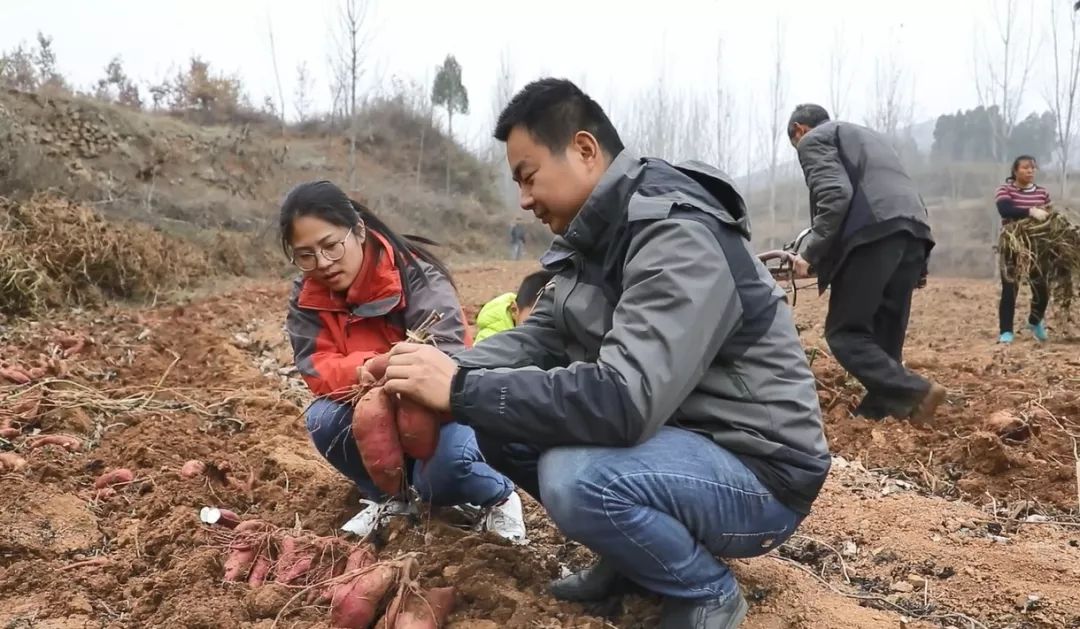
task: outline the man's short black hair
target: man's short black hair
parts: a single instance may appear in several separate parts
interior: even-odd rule
[[[544,270],[540,270],[527,275],[522,281],[516,294],[516,303],[519,308],[530,308],[535,305],[538,297],[542,290],[554,276],[554,272]]]
[[[802,124],[812,128],[830,120],[830,116],[825,108],[819,105],[811,103],[804,103],[796,106],[789,119],[788,126],[788,133],[789,139],[793,138],[796,130],[794,125]]]
[[[515,126],[523,125],[536,140],[557,155],[563,152],[578,131],[587,131],[595,137],[604,151],[612,158],[621,152],[624,146],[614,126],[600,105],[568,79],[544,78],[529,83],[514,96],[500,114],[497,121],[494,136],[497,140],[505,142]]]

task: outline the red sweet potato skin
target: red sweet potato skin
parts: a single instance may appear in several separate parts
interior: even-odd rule
[[[248,576],[248,571],[256,557],[256,551],[250,545],[243,545],[232,548],[228,558],[225,563],[224,568],[224,577],[225,581],[240,581],[244,579]]]
[[[433,412],[407,398],[402,397],[397,404],[397,426],[402,449],[406,455],[424,461],[430,459],[435,452],[439,440],[440,423]]]
[[[377,381],[382,380],[385,375],[389,359],[389,352],[376,356],[364,363],[364,369]]]
[[[365,467],[375,485],[386,494],[396,495],[402,490],[404,466],[404,456],[399,439],[393,398],[380,387],[375,387],[366,393],[357,403],[353,413],[352,432]]]
[[[119,468],[105,473],[99,476],[95,481],[94,486],[98,489],[102,489],[117,484],[133,482],[134,477],[133,473],[129,470],[125,468]]]
[[[390,564],[378,564],[370,571],[357,576],[352,580],[337,587],[331,602],[331,622],[333,627],[352,629],[366,629],[374,623],[380,604],[397,579],[398,569]]]
[[[454,605],[454,587],[449,587],[428,589],[422,597],[415,594],[408,595],[400,612],[397,616],[391,629],[437,629],[443,626]]]

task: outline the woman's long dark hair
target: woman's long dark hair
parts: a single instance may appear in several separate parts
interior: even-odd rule
[[[399,269],[412,268],[420,272],[424,282],[428,281],[419,266],[418,259],[431,264],[453,284],[453,278],[447,266],[420,243],[437,244],[428,239],[414,236],[401,236],[392,230],[364,205],[351,199],[338,186],[327,180],[300,183],[288,193],[280,208],[279,227],[282,248],[286,255],[290,255],[294,220],[302,216],[314,216],[333,225],[354,229],[362,222],[368,230],[377,232],[390,242],[393,256]]]
[[[1012,164],[1009,176],[1005,179],[1006,183],[1014,183],[1016,178],[1016,172],[1020,164],[1025,161],[1031,161],[1037,168],[1037,161],[1033,156],[1024,154],[1015,158]]]

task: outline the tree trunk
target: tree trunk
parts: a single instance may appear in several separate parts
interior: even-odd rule
[[[453,129],[452,125],[453,113],[453,108],[448,107],[448,138],[446,158],[446,194],[450,195],[450,169],[451,155],[453,148]]]
[[[421,126],[421,131],[419,143],[419,147],[415,177],[415,185],[418,190],[421,184],[422,162],[424,154],[424,146],[427,127],[427,123]]]

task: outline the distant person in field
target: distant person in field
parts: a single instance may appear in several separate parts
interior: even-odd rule
[[[514,96],[498,118],[494,137],[505,143],[507,159],[520,190],[521,205],[557,235],[540,262],[556,276],[524,322],[451,357],[423,345],[403,343],[391,350],[387,388],[466,422],[475,429],[485,459],[540,501],[562,533],[597,553],[598,563],[551,584],[551,592],[561,601],[600,602],[635,585],[664,597],[659,628],[728,629],[739,625],[749,609],[726,559],[764,555],[794,534],[817,498],[830,466],[814,378],[784,294],[751,249],[747,208],[727,176],[699,161],[676,165],[630,153],[600,105],[568,80],[546,78],[531,83]]]
[[[364,508],[347,526],[347,530],[364,537],[386,516],[410,511],[406,495],[387,496],[376,487],[364,467],[351,429],[353,406],[340,400],[358,383],[358,369],[372,358],[384,354],[435,312],[443,317],[429,328],[440,352],[458,353],[472,344],[459,300],[448,269],[429,251],[392,231],[367,208],[350,198],[330,181],[304,183],[289,191],[279,212],[282,247],[302,273],[292,289],[286,322],[297,368],[317,398],[306,413],[306,427],[318,452],[362,491]],[[521,503],[510,480],[483,461],[472,429],[454,421],[443,425],[435,454],[426,462],[407,460],[406,478],[423,499],[437,505],[473,504],[486,510],[483,527],[511,540],[523,540],[525,532]]]
[[[801,277],[816,273],[820,292],[831,289],[825,327],[826,340],[837,361],[866,388],[866,395],[853,412],[868,419],[905,418],[919,423],[930,421],[947,394],[945,388],[903,367],[902,357],[913,292],[924,281],[929,253],[934,245],[927,210],[915,185],[906,172],[888,138],[865,127],[847,122],[831,121],[825,109],[812,103],[797,105],[788,122],[788,136],[797,153],[810,193],[811,227],[794,266]]]
[[[995,196],[997,208],[1004,225],[1025,218],[1032,218],[1039,222],[1049,218],[1050,195],[1046,189],[1036,184],[1037,163],[1034,157],[1022,154],[1014,160],[1009,176],[1004,183],[998,187]],[[1005,344],[1013,343],[1014,337],[1014,318],[1018,286],[1015,276],[1016,260],[1007,258],[1004,262],[1001,276],[1002,288],[999,306],[999,342]],[[1049,339],[1045,323],[1045,316],[1050,300],[1050,290],[1047,275],[1033,268],[1029,281],[1032,297],[1027,326],[1037,341],[1043,342]]]
[[[511,329],[525,321],[531,312],[540,293],[555,275],[552,271],[540,270],[528,275],[523,279],[516,293],[510,292],[502,294],[485,304],[479,312],[476,319],[477,332],[475,341],[478,343],[497,333]]]
[[[525,241],[525,228],[521,221],[517,220],[512,225],[510,231],[510,255],[512,260],[520,260],[524,253]]]

